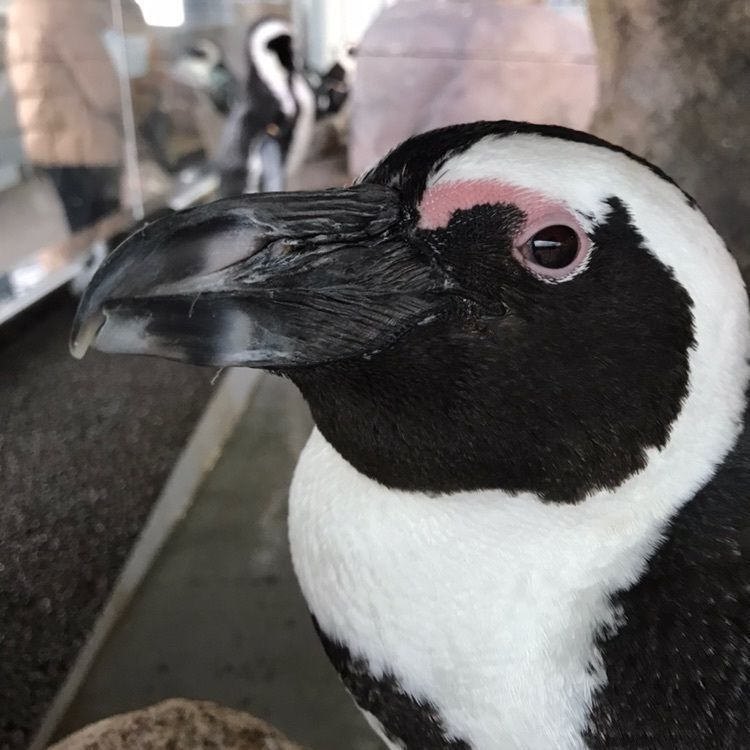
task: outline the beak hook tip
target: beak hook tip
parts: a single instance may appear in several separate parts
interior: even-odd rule
[[[69,344],[69,349],[72,356],[81,361],[95,340],[106,319],[102,310],[88,316],[82,321],[75,321]]]

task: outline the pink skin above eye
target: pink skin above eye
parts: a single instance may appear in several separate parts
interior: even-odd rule
[[[511,184],[492,180],[467,180],[439,184],[426,190],[419,205],[420,220],[418,225],[421,229],[432,230],[443,228],[447,226],[455,211],[469,209],[480,204],[513,204],[526,214],[526,221],[513,242],[513,256],[533,273],[544,278],[559,280],[571,276],[585,261],[589,254],[591,243],[586,233],[571,210],[562,204],[552,201],[541,193]],[[548,268],[538,265],[526,257],[522,251],[523,246],[540,230],[555,225],[568,226],[576,232],[579,242],[578,252],[572,263],[562,268]]]

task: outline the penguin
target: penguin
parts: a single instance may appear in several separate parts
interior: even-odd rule
[[[503,121],[456,125],[410,138],[347,189],[239,197],[170,216],[128,239],[99,270],[80,305],[72,334],[73,352],[80,356],[90,344],[104,351],[156,355],[196,364],[263,368],[290,378],[305,396],[317,425],[296,467],[290,495],[290,541],[295,570],[324,647],[350,693],[388,748],[404,750],[688,750],[750,747],[750,438],[746,417],[750,343],[749,301],[735,261],[696,203],[656,166],[594,136],[560,127]]]
[[[266,16],[251,27],[246,40],[247,74],[245,90],[229,114],[215,160],[221,172],[221,194],[227,196],[250,192],[283,190],[288,174],[292,174],[302,165],[310,146],[316,114],[315,98],[311,87],[297,66],[291,28],[285,20]]]
[[[188,46],[172,68],[172,74],[174,78],[205,93],[218,115],[227,116],[237,96],[238,83],[226,63],[224,54],[220,46],[211,39],[201,38]]]
[[[307,77],[312,86],[315,93],[316,105],[316,115],[318,120],[337,115],[342,111],[348,100],[355,67],[354,58],[356,51],[353,47],[343,51],[339,59],[333,62],[327,70],[321,74],[316,71],[308,70]]]

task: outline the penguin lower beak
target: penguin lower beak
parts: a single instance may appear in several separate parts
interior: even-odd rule
[[[71,352],[80,359],[90,346],[105,352],[147,354],[203,365],[279,368],[316,364],[358,356],[388,346],[410,328],[435,314],[442,282],[428,261],[406,242],[400,198],[394,190],[377,184],[315,192],[257,194],[224,200],[168,216],[135,232],[106,259],[92,280],[79,305],[71,336]]]

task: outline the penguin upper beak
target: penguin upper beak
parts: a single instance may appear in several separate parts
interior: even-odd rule
[[[351,188],[312,192],[249,195],[220,201],[169,216],[137,231],[114,251],[100,267],[81,300],[71,334],[71,352],[81,358],[90,346],[108,352],[148,354],[204,365],[280,368],[329,362],[355,356],[387,346],[407,330],[435,313],[442,282],[427,258],[412,248],[406,238],[400,198],[393,189],[377,185],[362,185]]]

